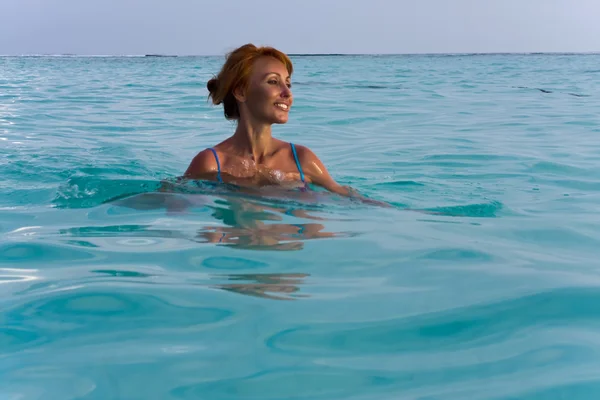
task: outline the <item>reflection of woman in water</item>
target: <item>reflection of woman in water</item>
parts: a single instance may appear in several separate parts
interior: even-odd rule
[[[295,206],[291,208],[279,207],[274,204],[269,205],[255,199],[221,195],[219,201],[212,201],[203,196],[190,195],[180,196],[174,194],[156,193],[148,193],[115,201],[115,205],[142,210],[148,210],[166,207],[168,211],[176,213],[196,207],[208,208],[212,210],[212,217],[222,223],[203,225],[191,239],[200,242],[212,243],[236,248],[260,250],[301,250],[304,246],[303,241],[313,239],[336,238],[354,236],[353,232],[331,232],[325,231],[326,226],[320,223],[327,219],[312,214],[309,210]],[[166,230],[160,231],[143,227],[135,231],[136,236],[155,236],[176,237],[179,232]],[[292,224],[282,222],[285,215],[294,218],[315,221],[308,223],[304,222]]]
[[[218,76],[208,81],[207,87],[214,105],[223,104],[225,117],[237,121],[237,127],[233,135],[215,146],[202,151],[194,157],[183,177],[194,179],[203,179],[236,184],[240,186],[252,187],[274,185],[306,188],[308,183],[316,184],[332,192],[346,196],[359,197],[351,188],[339,185],[330,175],[320,159],[307,147],[286,142],[272,137],[271,125],[286,123],[293,103],[291,77],[293,70],[292,62],[285,54],[273,48],[267,47],[257,47],[251,44],[247,44],[230,53]]]
[[[246,295],[254,296],[276,300],[292,300],[296,298],[309,297],[306,295],[299,294],[300,286],[308,275],[301,273],[286,273],[284,274],[249,274],[229,275],[215,276],[216,279],[220,278],[224,278],[230,281],[242,281],[242,283],[227,283],[215,286],[221,289]]]
[[[198,232],[197,238],[207,242],[239,248],[261,250],[299,250],[303,248],[303,241],[311,239],[332,238],[353,235],[349,233],[324,232],[325,226],[319,223],[306,223],[294,224],[266,222],[262,221],[281,221],[282,217],[278,213],[285,214],[289,213],[284,210],[249,201],[238,201],[231,199],[227,204],[227,208],[215,207],[213,217],[224,222],[226,226],[218,225],[206,226]],[[311,216],[303,210],[292,210],[289,214],[299,217],[316,220],[320,220],[322,218]]]

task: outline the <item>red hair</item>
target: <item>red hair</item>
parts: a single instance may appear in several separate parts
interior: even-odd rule
[[[245,44],[227,55],[226,61],[218,75],[207,82],[207,88],[213,104],[218,105],[223,103],[225,118],[232,120],[239,119],[239,111],[237,103],[233,93],[235,89],[240,88],[246,89],[249,82],[249,78],[255,61],[261,57],[272,57],[282,62],[291,76],[293,72],[293,66],[291,61],[287,55],[276,49],[271,47],[257,47],[252,44]]]

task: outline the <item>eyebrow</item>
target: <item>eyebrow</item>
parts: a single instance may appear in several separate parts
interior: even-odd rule
[[[276,72],[270,72],[265,75],[266,78],[269,75],[274,74],[280,77],[281,79],[282,75]],[[292,77],[288,75],[285,79],[290,80],[291,78]]]

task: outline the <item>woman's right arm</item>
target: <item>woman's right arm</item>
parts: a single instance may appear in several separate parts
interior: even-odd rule
[[[205,149],[197,154],[191,162],[188,167],[183,176],[183,178],[192,179],[200,179],[213,178],[215,174],[218,170],[217,164],[215,158],[210,149]]]

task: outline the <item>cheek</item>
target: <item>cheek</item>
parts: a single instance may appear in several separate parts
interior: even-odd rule
[[[254,98],[259,99],[268,97],[272,91],[272,88],[267,85],[259,84],[253,86],[251,92],[253,94]]]
[[[263,88],[257,88],[251,92],[248,97],[248,102],[250,107],[255,107],[262,108],[269,101],[270,97],[270,93]]]

